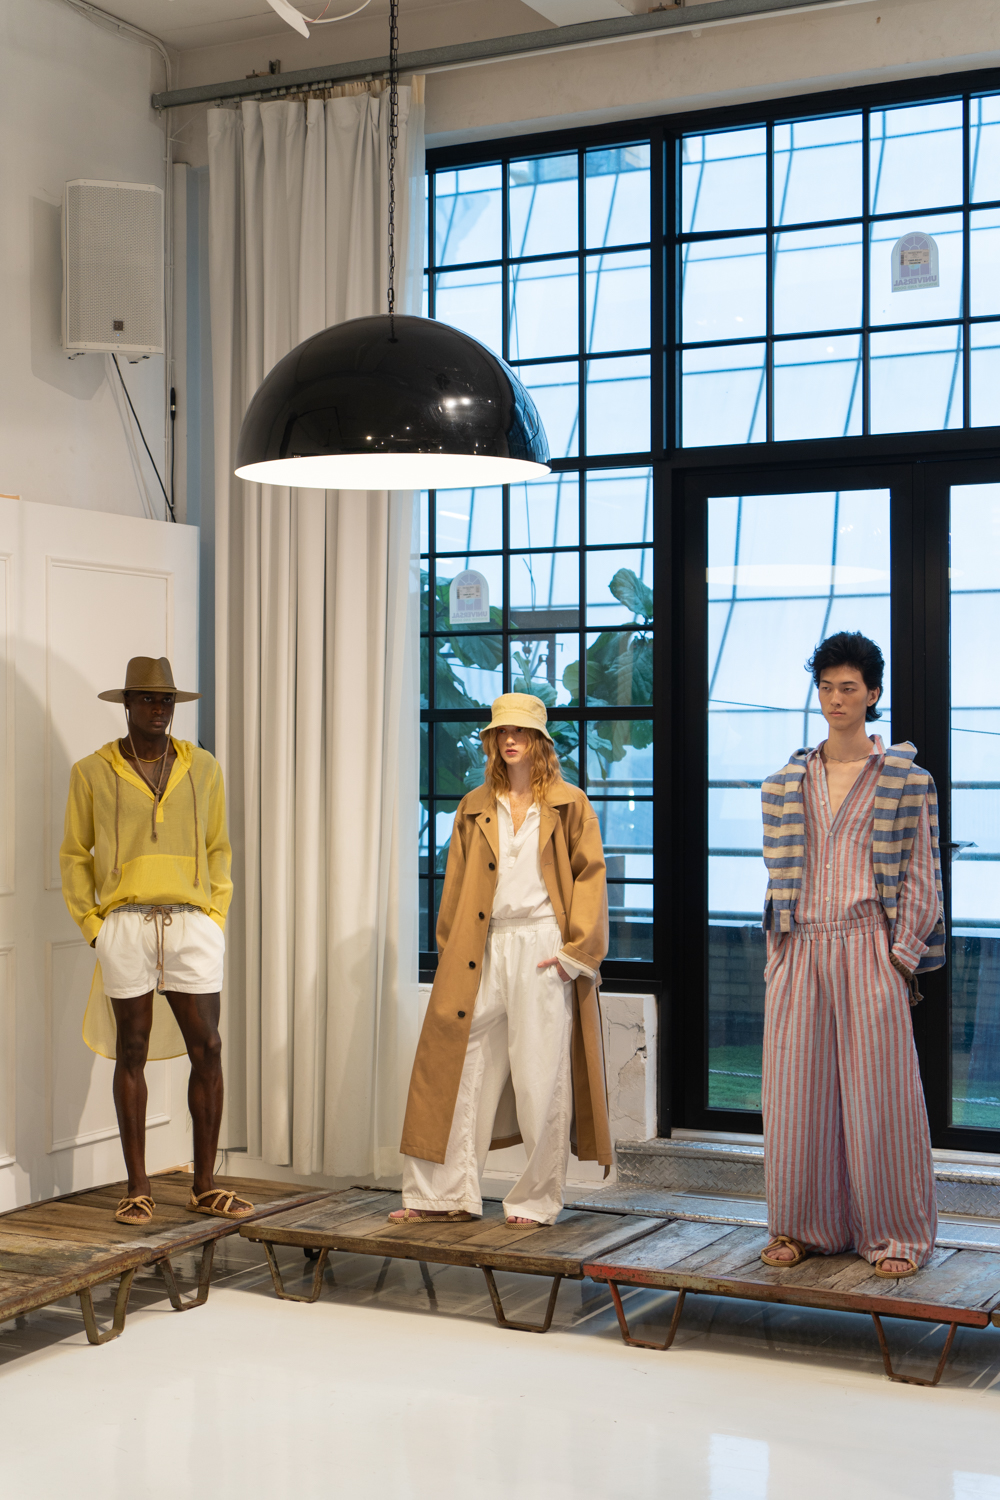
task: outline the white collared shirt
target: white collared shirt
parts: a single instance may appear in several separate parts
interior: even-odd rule
[[[519,829],[515,833],[509,799],[506,794],[497,794],[499,848],[497,882],[491,916],[500,919],[549,918],[556,922],[555,912],[542,875],[540,864],[540,808],[533,800]],[[572,980],[583,974],[592,978],[596,971],[569,959],[561,949],[558,955],[560,964]]]

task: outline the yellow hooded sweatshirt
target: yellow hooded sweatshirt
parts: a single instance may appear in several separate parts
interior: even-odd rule
[[[87,942],[92,943],[109,913],[126,904],[196,905],[223,929],[232,895],[231,850],[226,829],[224,790],[221,769],[212,754],[183,740],[171,740],[177,755],[157,812],[155,842],[153,838],[153,793],[120,753],[116,740],[72,766],[60,860],[63,892],[69,910]],[[116,1054],[117,1028],[97,964],[83,1030],[84,1040],[92,1050],[112,1059]],[[154,993],[154,1013],[149,1059],[179,1056],[187,1050],[166,999]]]

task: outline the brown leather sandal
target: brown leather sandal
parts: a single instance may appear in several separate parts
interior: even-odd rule
[[[876,1276],[886,1279],[902,1279],[915,1275],[919,1268],[909,1257],[901,1256],[885,1256],[878,1262],[873,1264],[873,1271]],[[891,1271],[882,1269],[882,1260],[895,1259],[906,1261],[908,1268],[902,1271]]]
[[[114,1217],[117,1222],[130,1227],[144,1226],[152,1220],[155,1201],[148,1195],[133,1195],[124,1197],[120,1200]],[[131,1209],[140,1209],[141,1216],[137,1218],[128,1218],[123,1216]]]
[[[798,1265],[811,1256],[812,1252],[805,1247],[802,1243],[790,1237],[782,1235],[775,1235],[761,1253],[760,1258],[762,1262],[769,1266],[780,1269],[789,1269]],[[792,1248],[794,1254],[792,1259],[781,1259],[773,1257],[769,1252],[782,1245]]]
[[[402,1208],[391,1212],[388,1216],[388,1222],[394,1224],[406,1222],[413,1220],[436,1220],[456,1222],[470,1222],[478,1217],[464,1210],[436,1211],[407,1208]]]
[[[189,1211],[230,1220],[243,1220],[254,1212],[254,1204],[238,1196],[234,1192],[219,1188],[212,1188],[203,1193],[196,1195],[192,1192],[188,1207]],[[203,1202],[207,1199],[214,1200],[209,1206]]]

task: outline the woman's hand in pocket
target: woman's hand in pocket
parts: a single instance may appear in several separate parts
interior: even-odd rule
[[[557,956],[538,963],[537,968],[542,971],[554,965],[560,978],[563,983],[570,983],[570,977],[565,971]]]

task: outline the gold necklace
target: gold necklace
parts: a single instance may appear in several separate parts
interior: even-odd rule
[[[842,764],[848,764],[859,763],[870,758],[875,752],[871,751],[868,755],[861,757],[851,759],[835,758],[824,753],[822,757],[826,762]]]

